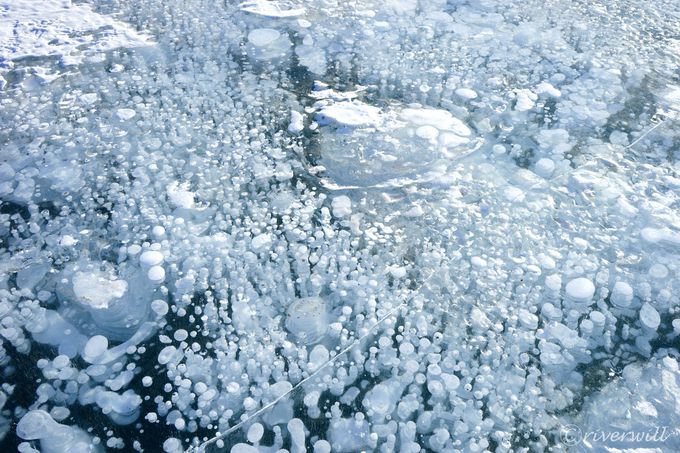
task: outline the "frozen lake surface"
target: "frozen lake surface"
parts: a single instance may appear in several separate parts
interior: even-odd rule
[[[179,451],[278,452],[453,452],[680,451],[680,2],[673,0],[518,1],[396,0],[184,0],[6,0],[0,10],[0,450],[28,452]]]

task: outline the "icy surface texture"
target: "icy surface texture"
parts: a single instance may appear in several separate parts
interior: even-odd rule
[[[680,440],[676,435],[675,428],[680,421],[680,409],[677,404],[680,382],[680,370],[677,359],[665,354],[654,356],[647,364],[633,363],[624,368],[620,377],[609,383],[587,403],[579,417],[580,424],[595,433],[606,433],[619,432],[638,433],[635,437],[629,436],[606,443],[603,437],[589,436],[583,445],[584,449],[600,449],[605,445],[622,450],[640,450],[644,448],[654,449],[662,445],[664,451],[674,451],[680,449]],[[652,436],[640,437],[639,433]]]
[[[627,1],[259,0],[249,1],[93,0],[85,3],[8,1],[0,6],[0,429],[3,451],[192,451],[273,452],[561,451],[615,448],[678,449],[678,432],[659,444],[572,444],[563,427],[575,425],[582,431],[678,429],[678,340],[680,336],[680,93],[677,1]]]
[[[446,175],[450,165],[455,164],[455,158],[468,153],[475,149],[470,143],[471,130],[461,121],[446,110],[420,107],[416,104],[409,106],[394,105],[381,109],[353,99],[355,93],[335,93],[329,90],[311,93],[322,99],[315,103],[317,110],[315,120],[321,127],[317,144],[320,155],[315,161],[323,167],[323,183],[330,188],[380,188],[400,187],[426,182]]]
[[[0,76],[17,65],[22,67],[21,60],[37,61],[32,70],[39,80],[49,80],[55,76],[55,72],[46,63],[51,59],[58,62],[62,66],[71,66],[81,63],[88,57],[94,60],[100,59],[101,53],[115,48],[148,46],[152,43],[149,36],[138,32],[131,26],[112,17],[96,13],[90,4],[74,3],[70,0],[46,0],[38,2],[27,0],[14,0],[3,4],[0,10]]]

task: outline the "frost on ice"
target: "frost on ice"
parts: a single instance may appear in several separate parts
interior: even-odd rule
[[[0,5],[0,437],[4,451],[72,451],[389,452],[632,450],[678,451],[680,300],[679,48],[672,18],[680,15],[678,2],[558,2],[401,0],[364,2],[257,0],[241,2],[138,0],[12,2]],[[644,431],[667,425],[673,434],[662,441],[570,445],[563,428],[574,425],[588,431]]]
[[[88,3],[74,3],[70,0],[46,0],[39,2],[17,0],[2,4],[0,11],[0,77],[8,70],[16,67],[16,61],[21,59],[58,58],[61,65],[67,66],[75,65],[96,54],[123,47],[140,47],[152,45],[152,40],[149,35],[136,31],[135,28],[126,23],[98,13]],[[35,68],[36,73],[49,80],[51,71],[47,68]]]

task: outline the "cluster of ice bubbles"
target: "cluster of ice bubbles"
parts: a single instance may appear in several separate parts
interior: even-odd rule
[[[318,149],[319,157],[313,156],[316,164],[313,169],[316,175],[320,176],[325,185],[334,189],[379,188],[398,188],[433,181],[446,175],[449,167],[461,156],[474,151],[475,147],[470,144],[471,129],[447,110],[424,108],[420,104],[400,105],[396,103],[382,109],[351,98],[358,96],[355,92],[339,93],[318,84],[312,95],[319,100],[313,105],[316,110],[315,121],[320,127],[314,149]]]
[[[0,48],[0,340],[0,437],[9,450],[54,452],[128,450],[316,451],[565,451],[574,446],[562,434],[568,424],[587,431],[636,431],[680,425],[678,345],[680,334],[680,181],[677,123],[680,110],[679,50],[672,23],[663,18],[679,14],[677,2],[542,2],[402,0],[356,2],[255,0],[246,2],[123,0],[90,5],[50,1],[42,13],[28,2],[12,2],[0,9],[4,41]],[[635,448],[680,449],[676,431],[663,441],[584,444],[586,448]]]

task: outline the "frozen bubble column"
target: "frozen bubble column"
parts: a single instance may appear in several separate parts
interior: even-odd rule
[[[134,422],[138,419],[140,412],[140,408],[142,401],[141,397],[132,390],[127,390],[121,394],[110,391],[103,390],[103,387],[96,387],[93,393],[95,403],[101,408],[102,412],[110,417],[117,425],[127,425]]]
[[[306,430],[303,421],[298,418],[292,418],[287,424],[288,431],[291,436],[291,453],[304,453],[307,451],[305,446]]]
[[[101,452],[101,448],[92,443],[92,438],[79,428],[61,424],[57,422],[46,412],[42,410],[31,410],[23,416],[17,425],[16,430],[18,436],[22,439],[29,441],[40,441],[40,448],[43,453],[48,453]]]
[[[621,281],[615,283],[610,296],[610,300],[613,305],[621,309],[626,309],[630,307],[633,301],[634,296],[634,292],[632,287],[628,283]]]
[[[593,298],[595,294],[595,286],[592,281],[584,277],[581,277],[570,280],[565,287],[565,293],[563,306],[565,313],[572,322],[575,322],[575,318],[578,313],[587,313],[594,302]]]
[[[545,280],[545,299],[550,302],[559,303],[561,298],[562,279],[561,275],[557,274],[553,274],[547,276]]]

